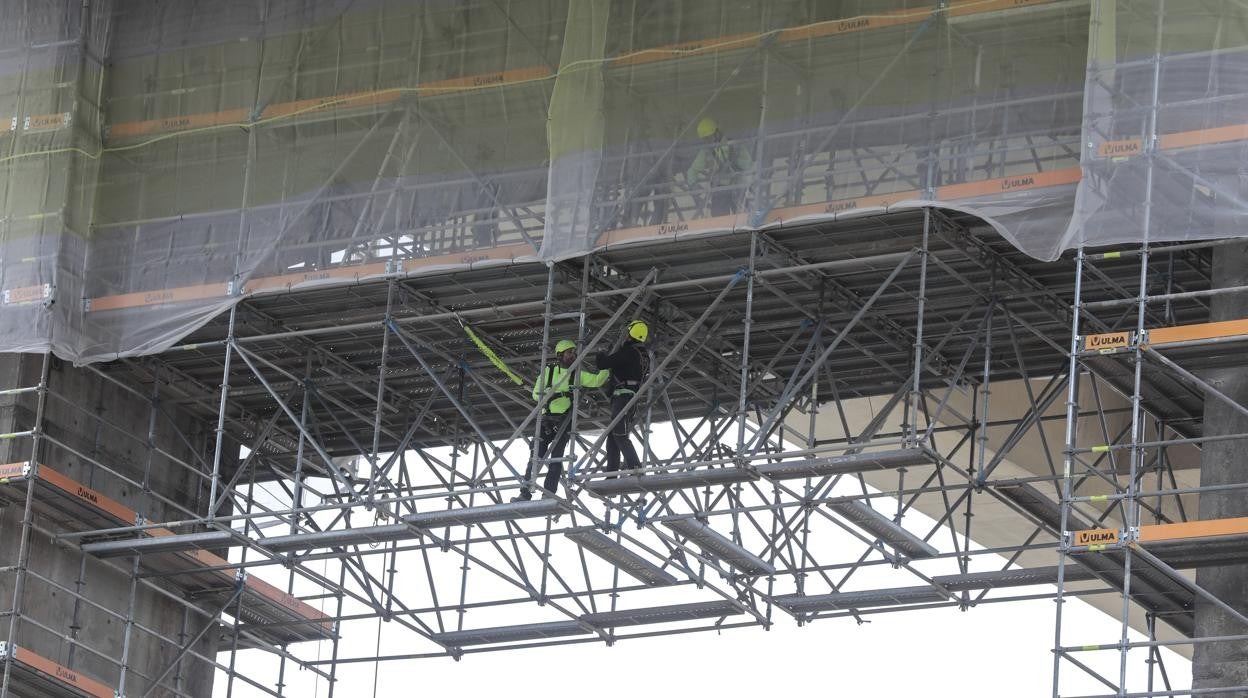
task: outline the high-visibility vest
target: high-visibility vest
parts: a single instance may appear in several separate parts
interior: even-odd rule
[[[546,366],[533,388],[532,395],[534,401],[540,401],[544,392],[553,389],[554,395],[547,403],[545,410],[548,414],[560,415],[566,413],[572,406],[572,391],[567,369],[555,362]],[[580,387],[595,388],[604,384],[609,377],[610,372],[606,370],[594,372],[577,370]]]

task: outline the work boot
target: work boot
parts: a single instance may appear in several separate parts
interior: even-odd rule
[[[526,489],[522,489],[519,494],[511,499],[511,502],[532,501],[532,493]]]

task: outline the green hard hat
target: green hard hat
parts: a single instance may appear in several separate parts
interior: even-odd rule
[[[573,340],[567,339],[562,340],[559,340],[555,346],[555,354],[561,354],[570,349],[576,349],[576,344]]]

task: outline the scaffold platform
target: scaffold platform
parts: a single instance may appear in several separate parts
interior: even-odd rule
[[[693,518],[682,518],[666,521],[664,525],[693,542],[709,557],[719,560],[745,574],[757,576],[773,574],[777,570],[774,566],[758,557],[743,546],[716,531],[708,525]]]
[[[19,504],[24,503],[28,488],[33,487],[32,503],[36,512],[47,517],[61,527],[75,531],[101,530],[135,525],[139,519],[135,511],[91,488],[80,483],[43,464],[19,462],[0,465],[0,495]]]
[[[11,668],[9,689],[17,696],[24,698],[117,698],[116,690],[99,681],[41,656],[25,648],[6,641],[0,641],[0,661],[7,660]]]
[[[177,546],[160,545],[174,535],[172,531],[157,527],[142,528],[142,537],[107,540],[92,540],[81,544],[84,552],[103,558],[139,554],[142,573],[160,578],[162,584],[174,587],[191,597],[211,602],[222,601],[232,593],[236,573],[229,561],[205,550],[223,541],[221,532],[204,532],[179,540]],[[34,486],[32,500],[36,510],[50,517],[67,530],[85,532],[135,526],[143,523],[137,512],[43,464],[23,462],[0,465],[0,493],[11,499],[24,502],[27,488]],[[328,639],[334,636],[333,624],[324,613],[254,576],[247,574],[244,584],[242,616],[249,632],[277,644]]]
[[[591,528],[581,528],[564,531],[564,536],[581,547],[625,572],[639,581],[651,586],[666,586],[678,582],[675,577],[626,547],[600,532]]]
[[[473,526],[535,518],[558,516],[568,511],[567,505],[556,499],[542,499],[533,501],[503,503],[416,513],[400,517],[401,523],[305,532],[255,539],[252,544],[271,553],[284,553],[358,545],[369,545],[415,538],[431,530],[456,526]],[[179,553],[190,554],[192,558],[182,558],[185,564],[180,568],[176,568],[177,557],[170,558],[171,568],[163,572],[169,574],[194,570],[200,563],[193,557],[199,550],[237,547],[242,544],[238,537],[227,531],[210,531],[180,534],[164,529],[148,529],[145,536],[85,545],[88,552],[101,557]]]
[[[600,497],[670,491],[694,487],[707,487],[727,485],[758,480],[760,475],[751,468],[726,467],[676,472],[637,475],[633,474],[610,475],[605,479],[598,479],[587,482],[584,489]]]
[[[210,607],[223,608],[232,615],[237,612],[245,630],[276,645],[331,639],[336,635],[331,617],[252,574],[242,574],[240,604],[227,604],[239,583],[238,566],[210,551],[190,545],[214,545],[221,540],[220,532],[178,535],[166,528],[144,528],[142,538],[87,543],[82,546],[85,553],[102,558],[128,558],[137,556],[141,573],[163,584],[177,589],[191,599],[201,601]],[[160,545],[174,538],[173,544]]]
[[[4,569],[30,590],[44,577],[67,591],[97,567],[130,590],[130,609],[105,608],[149,656],[213,664],[213,649],[262,648],[280,665],[277,693],[294,693],[349,664],[391,668],[410,659],[771,625],[874,614],[1057,598],[1057,665],[1070,658],[1061,641],[1063,597],[1073,595],[1122,618],[1121,667],[1147,653],[1151,695],[1162,647],[1191,650],[1202,589],[1190,571],[1245,563],[1248,519],[1190,520],[1239,483],[1201,487],[1206,442],[1248,438],[1209,429],[1212,402],[1248,410],[1202,381],[1202,371],[1244,365],[1248,319],[1219,320],[1217,266],[1238,240],[1206,241],[1242,212],[1242,155],[1248,128],[1234,106],[1248,94],[1234,72],[1248,9],[1163,10],[1072,0],[947,0],[846,16],[845,2],[645,3],[589,18],[556,1],[515,16],[509,3],[351,3],[301,15],[238,0],[218,0],[197,27],[137,3],[83,4],[80,25],[28,2],[14,35],[82,25],[81,36],[0,48],[13,65],[39,65],[48,45],[60,84],[22,73],[0,169],[24,195],[1,207],[0,335],[19,351],[48,347],[37,388],[1,386],[0,475],[0,499],[21,509],[20,547]],[[629,341],[636,320],[646,323],[645,372],[626,408],[594,389],[572,388],[567,457],[539,456],[550,444],[535,381],[571,340],[583,372]],[[18,695],[105,695],[67,669],[9,644]],[[616,415],[644,461],[636,471],[607,472]],[[565,466],[553,498],[508,501],[555,463]],[[20,611],[16,600],[10,641],[69,632]],[[82,574],[43,571],[44,528]],[[121,687],[160,673],[115,660]],[[732,176],[698,164],[732,152]],[[1118,695],[1145,695],[1098,674],[1075,662]],[[196,622],[216,648],[183,643]],[[231,659],[208,672],[248,681]],[[183,624],[151,624],[141,602]],[[568,42],[611,25],[604,42]],[[145,462],[156,486],[126,476]],[[67,55],[89,69],[61,69]]]
[[[939,603],[951,600],[941,589],[953,592],[1058,584],[1059,567],[1051,566],[932,577],[931,585],[813,595],[784,595],[773,598],[777,605],[797,615],[844,610]],[[1224,519],[1141,526],[1131,546],[1152,553],[1168,567],[1182,570],[1242,563],[1248,552],[1248,518]],[[1138,556],[1133,559],[1131,595],[1136,602],[1189,637],[1193,629],[1192,611],[1196,600],[1191,581]],[[1120,529],[1088,528],[1071,532],[1071,542],[1078,548],[1069,555],[1079,565],[1065,567],[1060,578],[1066,583],[1100,581],[1118,590],[1124,589],[1122,535]],[[999,487],[1009,498],[1039,520],[1056,527],[1061,507],[1028,484]],[[1072,524],[1086,524],[1086,520],[1076,514],[1070,514]]]
[[[911,605],[934,604],[960,601],[944,592],[965,592],[1056,584],[1059,578],[1057,566],[1021,568],[950,575],[940,575],[932,578],[932,584],[884,589],[855,591],[816,595],[797,594],[777,596],[773,600],[777,605],[795,615],[800,616],[823,612]],[[1076,567],[1068,567],[1064,572],[1066,582],[1077,582],[1095,579],[1094,574]]]
[[[912,558],[920,559],[934,557],[939,551],[921,538],[910,532],[899,524],[873,508],[870,504],[858,501],[843,501],[830,504],[830,508],[861,529],[874,535],[881,542]]]
[[[591,635],[598,631],[613,630],[617,628],[724,618],[740,615],[746,612],[737,604],[727,600],[700,602],[583,614],[574,620],[524,624],[448,632],[435,635],[434,639],[445,646],[457,648],[471,646],[533,641],[580,635]]]
[[[825,477],[892,470],[929,465],[934,465],[937,461],[929,450],[922,448],[908,448],[893,450],[855,453],[826,457],[793,460],[761,464],[755,468],[759,474],[771,480],[783,480]]]
[[[219,584],[190,592],[190,598],[205,601],[210,607],[225,608],[227,613],[237,616],[240,621],[239,632],[249,634],[273,645],[282,646],[300,642],[314,642],[336,639],[336,625],[329,615],[253,575],[244,575],[242,593],[235,604],[229,603],[234,594],[234,585]]]
[[[617,475],[600,476],[585,483],[585,489],[600,497],[633,494],[656,493],[695,487],[712,487],[757,481],[761,478],[779,481],[795,479],[826,477],[931,465],[936,462],[930,451],[920,448],[860,453],[766,463],[755,466],[728,467],[639,474],[625,472]]]

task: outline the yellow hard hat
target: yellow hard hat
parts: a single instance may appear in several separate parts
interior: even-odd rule
[[[562,339],[564,340],[559,340],[555,346],[555,354],[561,354],[570,349],[575,349],[576,345],[574,341],[569,339]]]
[[[639,342],[644,342],[648,339],[649,331],[648,324],[641,320],[633,320],[628,327],[628,333],[631,338]]]
[[[697,129],[698,138],[708,138],[719,130],[718,124],[713,118],[705,117],[698,122]]]

